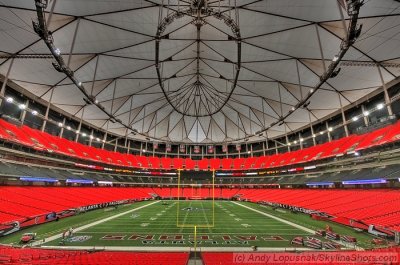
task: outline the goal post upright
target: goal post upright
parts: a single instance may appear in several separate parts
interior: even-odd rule
[[[176,224],[178,228],[179,226],[179,214],[180,206],[179,208],[180,196],[180,182],[181,170],[183,169],[178,169],[178,179],[177,196],[177,205],[176,220]]]
[[[215,225],[215,169],[213,169],[212,182],[212,212],[213,210],[212,215],[212,227],[216,226]]]
[[[208,185],[212,184],[211,185],[212,190],[211,194],[212,198],[211,197],[212,209],[212,222],[209,222],[209,220],[206,216],[206,223],[202,224],[197,223],[191,224],[180,223],[180,200],[181,184],[181,180],[182,176],[181,173],[183,169],[178,169],[178,186],[177,190],[178,194],[177,202],[176,221],[176,226],[180,228],[194,228],[195,226],[198,228],[213,228],[215,225],[215,173],[215,169],[210,170],[212,171],[211,178],[212,176],[212,178],[211,182],[208,182]],[[190,184],[192,190],[199,187],[201,188],[203,184]]]

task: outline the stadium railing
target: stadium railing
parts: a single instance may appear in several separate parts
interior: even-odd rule
[[[30,248],[15,248],[3,246],[0,246],[0,264],[5,264],[9,265],[18,264],[43,265],[51,265],[55,264],[60,265],[68,264],[81,265],[104,265],[108,264],[113,265],[169,265],[186,265],[189,258],[189,253],[185,252],[173,252],[169,253],[153,252],[137,252],[115,251],[102,251],[96,252],[69,250],[59,250]]]

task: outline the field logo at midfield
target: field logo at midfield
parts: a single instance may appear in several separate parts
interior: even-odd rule
[[[183,208],[180,210],[189,212],[194,211],[207,211],[211,209],[204,208],[190,207],[186,207],[184,208]]]
[[[66,240],[69,242],[83,242],[88,240],[92,238],[92,236],[86,235],[83,235],[79,236],[75,236]]]

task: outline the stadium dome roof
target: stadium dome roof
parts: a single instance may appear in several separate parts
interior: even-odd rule
[[[52,65],[54,58],[45,43],[33,30],[32,21],[38,18],[34,0],[0,0],[0,74],[5,76],[10,68],[9,79],[24,89],[70,114],[95,126],[119,135],[129,134],[134,139],[150,138],[165,141],[189,143],[214,143],[229,142],[247,138],[254,140],[266,139],[258,134],[263,131],[271,138],[299,129],[348,105],[371,93],[400,75],[400,2],[393,0],[366,0],[360,10],[358,25],[363,24],[361,34],[341,59],[339,66],[341,70],[335,78],[330,78],[316,89],[323,75],[340,50],[342,40],[346,38],[349,18],[344,0],[231,0],[227,1],[209,0],[178,1],[174,0],[50,0],[46,9],[47,28],[52,32],[54,43],[65,62],[88,95],[92,96],[97,104],[88,104],[81,90],[63,73],[56,71]],[[303,104],[299,105],[311,92],[312,96]],[[106,113],[112,114],[116,119],[111,119]],[[17,59],[11,60],[12,55],[18,55]]]

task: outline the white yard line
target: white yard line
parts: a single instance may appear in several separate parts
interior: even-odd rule
[[[251,207],[244,205],[241,204],[237,202],[231,202],[233,203],[240,206],[263,215],[279,221],[286,224],[312,234],[313,234],[316,232],[313,230],[300,225],[294,223],[280,218],[258,210],[254,209]]]
[[[203,214],[205,218],[205,220],[207,224],[207,228],[210,234],[212,231],[210,228],[210,225],[208,221],[208,219],[205,213],[203,204],[201,201],[201,206]]]
[[[93,222],[86,225],[81,226],[74,229],[74,232],[78,232],[91,227],[108,221],[119,217],[136,211],[149,206],[160,202],[161,201],[157,201],[150,203],[125,212],[120,213],[107,218],[102,219],[98,221]],[[61,233],[53,236],[51,236],[47,238],[45,238],[45,242],[52,241],[57,239],[62,238],[63,233]],[[32,246],[35,246],[40,245],[44,243],[42,240],[38,240],[38,241],[32,243]]]
[[[185,227],[183,226],[187,223],[186,222],[188,215],[189,211],[186,211],[186,212],[182,225],[181,223],[182,227],[181,225],[179,232],[182,232]],[[188,207],[191,207],[192,206],[192,202],[194,201],[190,201],[190,203]],[[179,213],[177,217],[178,219],[178,225],[179,223],[179,215],[180,217]],[[178,208],[178,212],[182,209]],[[179,203],[178,206],[179,208]]]

